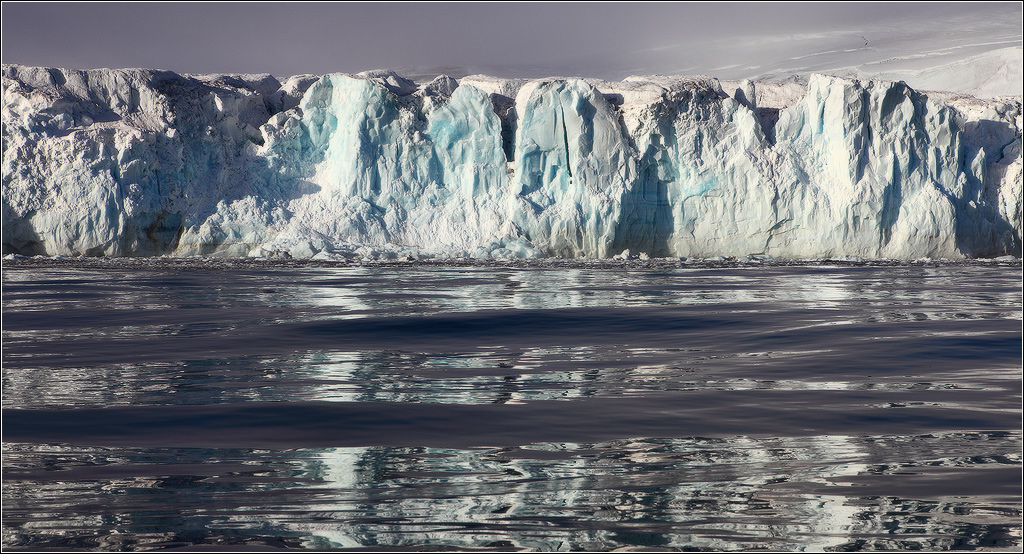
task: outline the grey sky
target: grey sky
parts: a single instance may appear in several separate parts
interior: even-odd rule
[[[2,62],[80,69],[107,67],[150,67],[186,73],[271,73],[280,78],[299,73],[355,72],[383,67],[409,72],[487,73],[504,76],[580,75],[618,79],[632,73],[708,73],[729,78],[772,69],[774,60],[850,42],[851,46],[915,31],[935,42],[966,40],[954,30],[962,27],[975,34],[1020,40],[1021,3],[581,3],[96,3],[3,3]]]

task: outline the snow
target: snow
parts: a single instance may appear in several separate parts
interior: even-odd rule
[[[814,73],[863,80],[904,81],[916,90],[952,92],[985,98],[1021,95],[1023,81],[1020,12],[994,17],[993,11],[977,10],[954,18],[925,10],[909,19],[882,21],[869,26],[852,22],[835,21],[808,32],[777,31],[770,28],[740,37],[724,37],[699,45],[685,44],[656,53],[660,58],[649,62],[666,67],[672,60],[700,60],[695,67],[674,66],[672,73],[707,72],[731,80],[751,79],[762,82],[782,82],[795,79],[805,84]]]
[[[466,258],[761,257],[872,259],[957,258],[1021,254],[1021,105],[1019,97],[977,98],[959,93],[923,93],[898,82],[817,75],[769,82],[723,81],[707,76],[634,76],[619,82],[580,78],[511,79],[473,74],[458,80],[443,75],[421,85],[388,70],[276,79],[268,75],[184,75],[144,69],[75,71],[4,65],[3,254],[146,256],[150,255],[346,259],[357,256],[385,259]]]
[[[859,77],[892,80],[902,80],[913,84],[916,89],[927,91],[950,91],[982,98],[996,98],[1002,96],[1020,96],[1024,91],[1022,64],[1024,57],[1021,46],[1013,46],[989,51],[940,64],[928,63],[919,68],[904,58],[899,65],[896,60],[859,67],[854,73]]]

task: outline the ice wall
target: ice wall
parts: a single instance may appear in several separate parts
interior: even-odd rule
[[[712,78],[634,77],[617,83],[580,79],[508,80],[474,75],[458,81],[443,76],[421,86],[385,70],[354,75],[298,76],[281,83],[269,75],[187,76],[152,70],[71,71],[10,65],[3,67],[3,246],[4,254],[285,256],[331,258],[358,256],[608,257],[627,251],[657,256],[898,257],[970,257],[1021,254],[1021,99],[983,100],[947,95],[927,96],[898,83],[813,76],[806,86],[720,82]]]

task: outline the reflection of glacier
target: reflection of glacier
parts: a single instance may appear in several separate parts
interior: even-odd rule
[[[745,344],[738,336],[712,332],[713,340],[637,345],[635,339],[538,346],[517,337],[495,337],[460,348],[421,352],[401,345],[356,349],[323,343],[305,353],[258,355],[236,350],[210,358],[183,351],[180,358],[156,361],[134,360],[97,366],[77,365],[61,358],[4,371],[3,402],[29,409],[59,405],[102,406],[174,403],[203,404],[210,400],[434,402],[471,404],[510,403],[616,395],[642,395],[657,391],[724,390],[843,390],[902,391],[952,386],[983,390],[969,375],[982,374],[987,382],[1019,382],[1019,358],[1006,362],[909,374],[902,370],[868,379],[856,373],[828,376],[815,369],[800,377],[792,371],[818,362],[823,356],[852,357],[863,346],[848,340],[865,324],[996,318],[1020,320],[1021,290],[1003,285],[978,293],[975,272],[954,268],[751,269],[613,272],[560,269],[403,268],[399,271],[376,268],[349,267],[306,270],[294,284],[263,293],[268,274],[232,274],[231,285],[219,289],[199,280],[195,286],[168,288],[124,275],[116,297],[60,294],[5,298],[5,309],[72,310],[121,309],[138,313],[245,300],[252,309],[236,312],[232,318],[171,324],[158,315],[130,325],[93,326],[64,329],[4,330],[5,347],[59,340],[79,342],[85,348],[136,335],[179,335],[266,325],[266,303],[292,307],[294,315],[278,314],[287,321],[314,319],[411,318],[458,312],[468,315],[492,309],[496,324],[516,311],[627,307],[636,310],[667,307],[732,306],[740,317],[761,316],[761,332],[814,330],[839,325],[852,326],[846,343],[793,344],[785,348]],[[111,274],[49,271],[43,275],[7,271],[4,285],[16,286],[32,274],[44,290],[63,290],[62,279],[72,279],[83,290],[106,285]],[[977,332],[958,327],[939,329],[920,327],[915,336],[969,336]],[[794,308],[812,308],[796,317],[767,320],[765,316]]]
[[[608,550],[623,547],[723,550],[939,550],[1020,545],[1019,490],[1005,491],[1020,469],[1020,433],[948,433],[918,436],[631,439],[594,444],[542,443],[501,449],[335,448],[322,450],[112,449],[5,443],[4,544],[40,547],[77,544],[115,548],[177,546],[190,544],[267,545],[313,548],[362,547],[430,547],[471,548],[502,546],[539,550]],[[993,471],[1009,476],[996,488],[980,479],[964,497],[945,493],[951,482]],[[92,477],[79,481],[65,471],[93,467]],[[59,480],[36,482],[38,467],[47,467]],[[911,493],[913,482],[928,484],[924,497]],[[159,524],[169,516],[175,526]]]
[[[602,445],[548,444],[481,452],[440,450],[407,453],[365,449],[355,464],[348,450],[332,450],[322,453],[324,487],[332,487],[335,482],[354,488],[370,474],[389,473],[399,490],[415,491],[421,498],[411,499],[397,493],[391,503],[387,491],[365,504],[366,519],[401,522],[390,525],[304,525],[314,545],[351,547],[368,544],[481,546],[496,543],[535,550],[600,550],[628,545],[663,547],[697,546],[717,550],[753,545],[777,545],[796,533],[822,537],[839,534],[842,524],[849,524],[855,510],[843,508],[836,498],[810,497],[795,504],[787,498],[789,513],[770,524],[771,501],[760,498],[759,490],[774,480],[784,480],[783,465],[789,470],[807,460],[786,459],[772,474],[757,474],[755,467],[778,464],[793,445],[761,445],[749,438],[731,440],[699,439],[623,442]],[[830,460],[839,455],[857,459],[858,452],[827,452]],[[806,445],[800,445],[801,454],[823,455]],[[841,465],[835,470],[856,472],[856,467]],[[415,531],[415,537],[403,541],[402,535]],[[337,509],[328,504],[322,507],[326,513]]]
[[[599,436],[620,439],[584,445],[578,435],[547,436],[540,424],[523,439],[490,441],[483,423],[464,420],[442,430],[477,436],[466,449],[429,447],[435,439],[410,437],[408,447],[385,447],[393,437],[370,438],[357,447],[312,449],[285,431],[267,431],[268,448],[174,448],[191,436],[140,424],[138,437],[155,436],[165,447],[143,448],[4,443],[4,545],[46,548],[171,548],[191,544],[293,547],[519,547],[537,550],[609,550],[622,547],[734,550],[933,549],[1020,545],[1020,431],[978,432],[950,418],[1008,412],[1006,428],[1018,412],[1019,358],[1002,346],[1003,357],[910,360],[896,355],[864,375],[864,338],[876,353],[931,350],[948,336],[1012,336],[1019,326],[1021,289],[1000,267],[682,269],[669,271],[524,270],[409,266],[400,270],[362,267],[308,268],[272,276],[269,270],[220,272],[214,287],[207,272],[170,282],[166,271],[5,271],[5,305],[73,316],[104,309],[104,316],[60,325],[24,325],[4,330],[3,402],[6,408],[52,410],[158,406],[168,422],[212,404],[293,403],[355,402],[438,416],[462,404],[508,403],[502,414],[539,413],[543,401],[563,414],[604,405],[610,410],[680,408],[717,390],[779,400],[800,417],[811,406],[850,401],[857,411],[879,422],[834,435],[794,436],[786,423],[753,437],[759,404],[735,403],[729,414],[702,411],[707,426],[667,426],[668,432],[642,432],[629,425]],[[610,335],[581,334],[561,343],[543,340],[596,314],[634,313],[637,319],[690,308],[704,321],[728,311],[739,320],[757,316],[758,335],[792,330],[789,341],[756,342],[748,327],[711,327],[703,343],[696,328],[655,339],[663,322]],[[563,326],[503,332],[464,342],[404,343],[411,333],[358,335],[358,327],[383,318],[409,332],[418,322],[491,314],[499,331],[503,319],[524,312],[537,321],[570,308],[583,314]],[[223,346],[248,327],[268,328],[271,338],[331,321],[349,321],[342,331],[254,352],[252,341]],[[949,408],[924,429],[893,435],[889,425],[925,405]],[[150,357],[151,335],[182,336],[187,346]],[[139,337],[129,357],[84,359],[80,354],[97,350],[124,352],[118,337]],[[852,326],[839,340],[823,340],[812,333],[834,323]],[[887,347],[872,339],[895,332],[903,337]],[[722,415],[737,419],[740,430],[722,431]],[[246,416],[238,431],[263,434]],[[192,336],[215,337],[200,349]],[[971,319],[989,319],[980,327],[961,325]],[[822,366],[857,357],[854,365]],[[605,400],[632,395],[624,405]]]
[[[883,483],[901,473],[913,475],[918,463],[877,464],[893,455],[888,444],[928,440],[917,437],[878,437],[865,441],[844,435],[783,439],[652,439],[589,445],[556,443],[495,450],[397,449],[370,448],[326,450],[317,455],[317,476],[326,497],[340,500],[306,507],[327,522],[287,525],[305,536],[306,547],[406,546],[417,545],[471,547],[503,545],[534,550],[599,550],[627,546],[728,550],[757,548],[816,550],[860,544],[871,549],[915,548],[941,549],[1017,538],[1010,530],[1020,513],[1009,505],[973,505],[960,499],[915,500],[893,495],[860,498],[828,491],[842,486],[846,478],[868,475]],[[953,457],[925,462],[948,468],[972,465],[968,458]],[[952,515],[972,511],[979,517],[989,519],[974,528]],[[1006,462],[1019,464],[1019,456]]]
[[[322,257],[469,256],[490,258],[542,256],[608,257],[628,250],[653,256],[769,255],[791,257],[965,257],[1021,253],[1021,112],[1019,100],[987,101],[918,93],[902,83],[862,82],[815,75],[806,86],[719,82],[709,78],[629,78],[620,83],[578,79],[515,80],[475,76],[457,81],[443,76],[421,86],[388,72],[293,77],[282,84],[270,76],[186,76],[151,70],[72,71],[4,65],[3,253],[63,255],[190,255]]]

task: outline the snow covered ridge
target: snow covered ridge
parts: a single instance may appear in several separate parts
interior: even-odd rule
[[[31,255],[292,257],[322,259],[411,257],[416,258],[612,258],[625,252],[652,257],[945,258],[1020,256],[1022,227],[1021,97],[990,100],[914,91],[901,82],[861,81],[814,75],[807,84],[724,82],[708,77],[632,77],[620,82],[557,78],[529,80],[473,76],[418,84],[387,71],[293,77],[282,83],[269,75],[191,76],[145,69],[75,71],[7,65],[3,66],[3,254]]]

